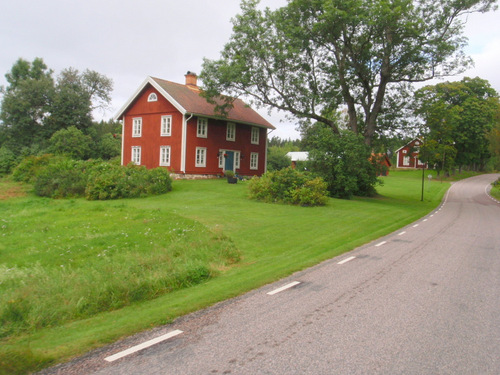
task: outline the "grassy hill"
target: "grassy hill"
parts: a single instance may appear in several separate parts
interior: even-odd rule
[[[171,321],[177,317],[243,293],[343,253],[395,230],[424,216],[439,204],[449,184],[426,179],[423,203],[421,199],[421,171],[396,171],[383,178],[385,185],[378,187],[379,197],[348,200],[330,199],[325,207],[301,207],[262,203],[249,200],[245,181],[232,186],[223,180],[174,181],[172,193],[149,198],[113,201],[55,200],[13,194],[13,187],[3,180],[0,190],[9,192],[0,203],[0,373],[25,373],[60,362],[117,339]]]

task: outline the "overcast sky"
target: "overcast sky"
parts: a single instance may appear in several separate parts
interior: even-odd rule
[[[5,75],[20,56],[29,61],[40,56],[56,74],[65,68],[71,67],[81,70],[94,70],[114,80],[114,89],[111,109],[103,115],[104,119],[112,118],[148,75],[184,84],[184,74],[189,70],[199,74],[204,56],[215,60],[231,35],[232,27],[230,20],[239,12],[239,0],[79,0],[0,0],[0,85],[6,85]],[[476,67],[466,72],[465,76],[486,78],[496,90],[500,93],[500,13],[498,12],[470,16],[465,30],[470,43],[466,52],[472,56]],[[267,110],[258,111],[279,129],[270,134],[285,138],[299,138],[295,123],[279,121],[284,117],[278,113],[267,117]],[[273,9],[286,4],[286,0],[262,0],[261,4]],[[462,76],[448,79],[460,80]]]

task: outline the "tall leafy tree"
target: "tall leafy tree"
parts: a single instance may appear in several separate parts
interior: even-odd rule
[[[258,0],[242,0],[241,13],[234,19],[233,34],[217,60],[205,60],[201,74],[207,99],[218,103],[221,112],[225,112],[232,101],[231,97],[245,96],[251,98],[255,104],[282,110],[302,120],[323,122],[338,134],[341,130],[328,114],[342,105],[347,106],[349,130],[364,136],[365,143],[370,144],[378,128],[377,119],[384,107],[384,99],[389,91],[409,89],[406,84],[458,73],[471,62],[462,52],[467,40],[463,35],[464,15],[474,12],[486,12],[494,7],[495,0],[418,0],[289,0],[288,5],[275,11],[258,9]]]
[[[0,130],[2,142],[11,148],[29,147],[34,143],[40,143],[44,137],[44,124],[50,112],[50,107],[54,94],[53,72],[47,68],[42,59],[36,58],[32,63],[21,59],[14,64],[10,72],[5,75],[6,79],[9,84],[6,88],[1,86],[0,91],[3,97],[0,108]]]
[[[455,163],[459,168],[466,167],[473,169],[482,169],[490,156],[490,134],[497,121],[498,112],[500,107],[498,94],[487,81],[476,77],[476,78],[465,78],[458,82],[446,82],[431,86],[427,86],[417,91],[415,95],[416,108],[415,113],[423,120],[425,127],[423,132],[426,136],[426,144],[423,149],[425,158],[431,163],[443,167],[443,163],[450,167]],[[454,159],[448,159],[453,155]]]
[[[91,132],[92,120],[92,112],[97,109],[105,108],[111,100],[112,80],[94,71],[88,70],[81,73],[77,70],[72,68],[63,70],[54,81],[52,70],[48,69],[42,59],[37,58],[31,63],[20,58],[6,75],[8,86],[0,88],[3,95],[0,110],[0,142],[12,149],[27,147],[45,148],[52,135],[58,131],[73,126],[86,133]]]

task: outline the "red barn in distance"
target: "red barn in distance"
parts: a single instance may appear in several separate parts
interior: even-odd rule
[[[419,155],[420,148],[423,142],[420,138],[415,138],[396,151],[397,160],[396,167],[399,168],[427,168],[427,164],[422,162],[418,159]]]
[[[122,121],[122,166],[131,162],[151,168],[166,167],[173,173],[173,177],[186,178],[207,178],[216,176],[230,170],[242,176],[262,175],[266,171],[267,155],[267,132],[276,128],[238,98],[234,102],[234,108],[230,109],[226,118],[214,113],[215,105],[209,103],[200,94],[196,74],[189,72],[185,76],[187,81],[184,85],[152,77],[148,77],[121,109],[115,118]]]

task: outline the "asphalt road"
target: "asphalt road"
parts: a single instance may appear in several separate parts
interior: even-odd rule
[[[173,324],[134,337],[102,349],[72,363],[60,366],[45,373],[78,374],[375,374],[500,374],[500,203],[487,196],[486,189],[500,175],[485,175],[454,183],[440,208],[418,221],[386,237],[276,283],[178,320]],[[104,359],[140,343],[176,330],[182,330],[179,335],[110,363]],[[272,295],[267,294],[292,282],[301,283]]]

